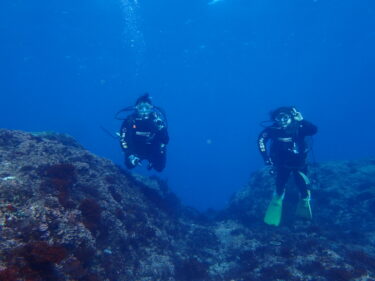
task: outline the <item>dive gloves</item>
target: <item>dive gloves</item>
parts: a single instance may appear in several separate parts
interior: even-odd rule
[[[136,166],[141,165],[141,161],[140,158],[134,155],[130,155],[128,158],[130,162],[133,166]]]

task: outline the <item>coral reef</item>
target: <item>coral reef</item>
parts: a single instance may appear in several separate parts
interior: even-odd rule
[[[375,160],[371,159],[314,164],[310,169],[313,190],[312,205],[315,220],[309,222],[297,220],[294,215],[298,194],[292,180],[289,184],[284,206],[282,226],[276,228],[265,225],[262,221],[264,212],[274,189],[274,180],[264,169],[253,174],[247,186],[234,195],[228,207],[223,211],[202,213],[182,205],[179,200],[169,189],[167,183],[156,177],[147,177],[130,174],[107,160],[91,154],[69,136],[55,133],[30,133],[0,129],[0,281],[76,280],[81,281],[198,281],[323,280],[375,280]]]

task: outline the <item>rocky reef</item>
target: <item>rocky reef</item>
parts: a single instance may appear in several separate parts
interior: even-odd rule
[[[239,232],[246,237],[248,242],[250,236],[256,243],[256,248],[237,247],[232,250],[250,254],[250,263],[256,262],[257,266],[249,271],[248,278],[243,278],[245,267],[238,267],[240,274],[236,280],[375,280],[375,220],[374,216],[375,192],[375,160],[368,160],[337,162],[311,165],[310,170],[310,178],[312,182],[312,206],[314,217],[313,222],[298,221],[295,216],[295,212],[298,199],[298,192],[292,180],[289,184],[284,202],[282,226],[276,228],[263,225],[260,217],[266,208],[274,185],[274,179],[268,175],[266,171],[255,172],[248,186],[234,196],[228,209],[224,211],[225,221],[236,221],[244,228],[243,232],[238,228]]]
[[[356,161],[325,163],[313,165],[310,170],[313,183],[313,201],[314,221],[308,222],[295,220],[294,212],[298,197],[292,181],[289,185],[284,206],[284,217],[281,227],[270,227],[263,224],[262,219],[273,189],[273,179],[265,169],[254,173],[248,185],[234,195],[226,209],[219,212],[201,213],[180,204],[179,200],[162,180],[133,175],[115,165],[110,161],[94,155],[85,149],[69,136],[51,133],[30,133],[0,129],[0,281],[39,281],[43,280],[80,281],[221,281],[286,280],[375,280],[375,159]]]

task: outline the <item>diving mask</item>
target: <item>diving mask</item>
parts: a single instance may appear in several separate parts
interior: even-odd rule
[[[153,110],[153,105],[144,102],[139,104],[136,107],[137,113],[139,116],[147,118]]]
[[[284,113],[279,113],[275,118],[276,123],[281,127],[284,128],[291,124],[292,122],[292,118],[290,114]]]

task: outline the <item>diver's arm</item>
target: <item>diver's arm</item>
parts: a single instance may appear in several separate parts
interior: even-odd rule
[[[300,133],[305,136],[311,136],[316,134],[318,129],[317,130],[317,126],[308,121],[304,120],[303,120],[299,122],[300,124]]]
[[[159,142],[165,145],[168,144],[169,140],[167,125],[163,118],[156,113],[155,112],[154,119],[155,129],[156,133],[156,137]]]
[[[156,131],[154,135],[153,142],[155,144],[161,144],[159,145],[163,148],[167,145],[169,141],[169,137],[168,133],[167,128],[163,128],[163,129]]]
[[[268,141],[270,138],[270,133],[268,128],[267,128],[261,132],[258,138],[258,148],[260,152],[265,164],[268,165],[272,165],[272,161],[268,154],[267,147],[266,145]]]
[[[167,144],[169,143],[169,137],[168,132],[166,128],[165,128],[160,131],[159,132],[159,136],[161,137],[159,137],[161,142],[166,145]]]
[[[129,150],[130,147],[131,149],[132,143],[132,138],[131,121],[128,117],[123,123],[120,132],[120,142],[121,148],[125,151]]]

